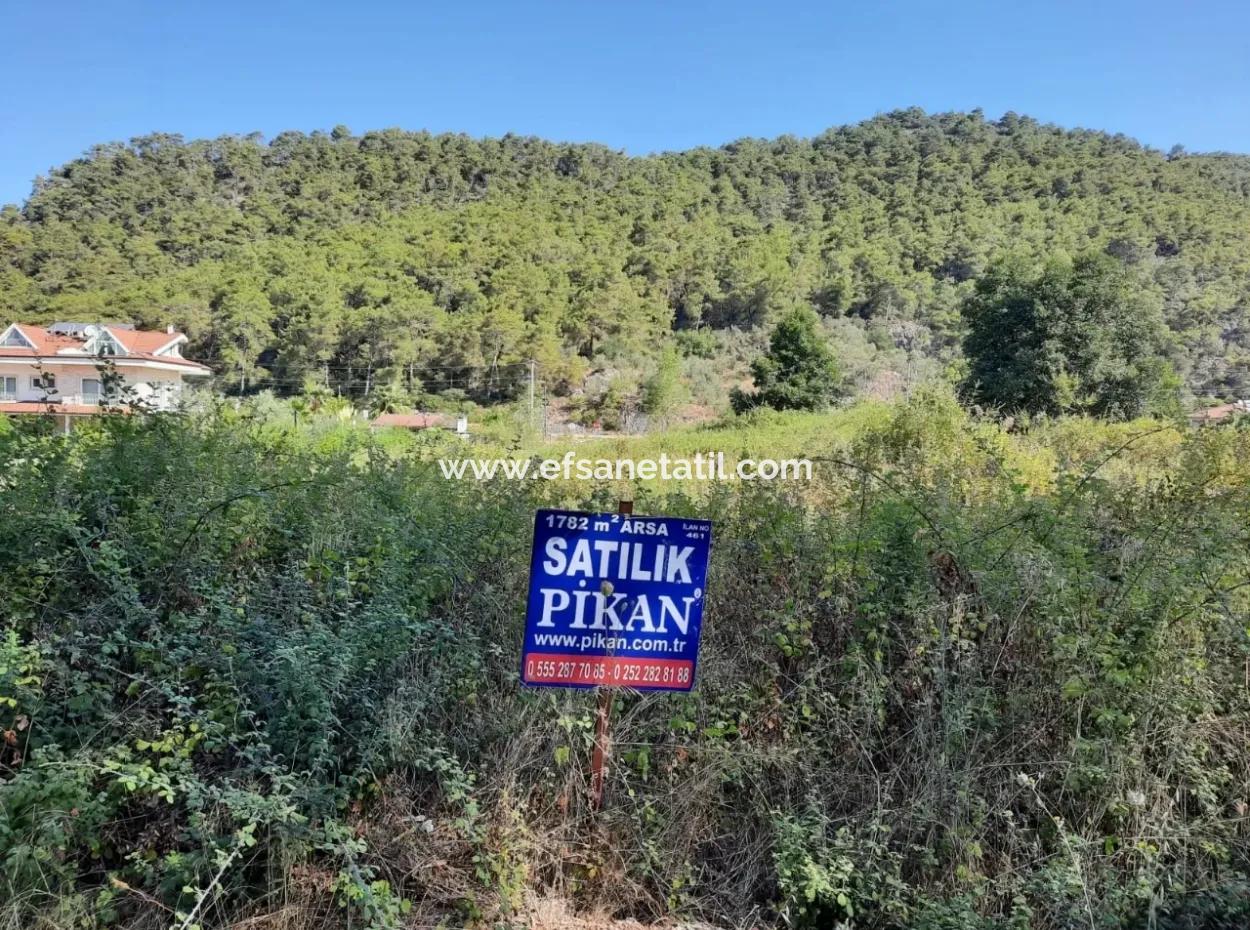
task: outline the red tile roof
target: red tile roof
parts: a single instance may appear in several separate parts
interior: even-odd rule
[[[147,353],[131,353],[127,358],[131,358],[170,364],[199,371],[211,375],[211,369],[204,365],[181,357],[158,355]]]
[[[60,336],[49,333],[47,330],[27,324],[17,324],[16,329],[26,340],[34,345],[33,349],[9,346],[0,346],[0,356],[33,357],[40,355],[55,355],[58,350],[68,348],[80,347],[83,341],[67,336]]]
[[[109,329],[113,336],[126,350],[126,354],[112,357],[119,359],[136,359],[171,364],[207,373],[211,370],[199,363],[178,356],[156,355],[157,351],[182,338],[182,334],[177,332]],[[84,340],[70,336],[54,334],[43,328],[27,324],[17,324],[17,329],[27,341],[34,344],[34,349],[0,345],[0,358],[56,358],[61,350],[82,348]]]
[[[1244,400],[1233,403],[1214,406],[1195,411],[1188,416],[1191,422],[1197,423],[1223,420],[1236,415],[1250,413],[1250,408]]]
[[[153,353],[160,349],[181,338],[183,334],[160,331],[135,331],[113,331],[113,335],[121,341],[130,352],[139,354],[148,353]]]
[[[384,426],[417,429],[449,427],[454,426],[455,419],[445,414],[431,413],[416,413],[410,414],[384,413],[379,415],[371,422],[371,426]]]

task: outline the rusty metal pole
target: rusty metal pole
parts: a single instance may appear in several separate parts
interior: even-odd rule
[[[610,715],[612,700],[611,690],[600,688],[596,691],[598,697],[596,719],[595,740],[592,758],[591,785],[591,806],[594,811],[602,810],[607,759],[610,749]]]
[[[610,717],[613,700],[613,692],[611,688],[600,686],[596,688],[597,704],[594,747],[592,757],[591,780],[591,805],[594,812],[602,809],[608,758],[611,746]],[[618,500],[618,514],[625,516],[632,515],[633,509],[632,501]]]

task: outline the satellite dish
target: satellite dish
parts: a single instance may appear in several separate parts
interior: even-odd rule
[[[84,336],[89,339],[97,335],[99,331],[99,327],[93,324],[88,324],[83,329]]]

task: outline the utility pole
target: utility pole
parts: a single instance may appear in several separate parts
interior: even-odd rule
[[[535,362],[532,357],[529,363],[529,419],[531,430],[534,426],[535,402]]]

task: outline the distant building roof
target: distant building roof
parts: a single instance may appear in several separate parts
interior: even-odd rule
[[[454,429],[456,425],[456,418],[445,414],[420,412],[411,414],[389,413],[380,414],[371,421],[371,425],[375,427],[394,427],[418,430],[432,428],[443,428]]]
[[[1209,407],[1189,413],[1189,419],[1191,423],[1198,424],[1221,421],[1237,415],[1250,413],[1250,401],[1240,400],[1236,402]]]

